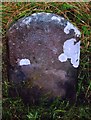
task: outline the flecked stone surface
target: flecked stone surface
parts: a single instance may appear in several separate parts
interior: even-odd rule
[[[80,34],[79,30],[75,27],[68,21],[64,19],[64,18],[54,14],[46,13],[35,13],[30,16],[20,19],[15,23],[11,26],[7,32],[8,43],[9,53],[9,80],[11,84],[15,85],[13,89],[13,87],[9,90],[11,96],[15,96],[16,94],[22,97],[24,101],[30,102],[33,101],[37,102],[35,101],[40,98],[39,97],[43,95],[48,94],[49,98],[60,96],[58,97],[62,98],[66,98],[69,100],[73,100],[75,99],[75,95],[77,79],[77,67],[79,66],[80,46],[79,40]],[[73,47],[75,52],[70,52],[73,54],[69,54],[65,51],[73,51]],[[70,42],[66,42],[68,40],[72,40],[70,39],[74,39],[74,43],[73,40],[70,46]],[[68,44],[69,43],[66,50],[64,50],[65,48],[66,43]]]

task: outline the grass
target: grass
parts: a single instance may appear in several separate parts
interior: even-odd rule
[[[5,2],[3,3],[2,4],[2,26],[3,50],[3,99],[3,120],[14,120],[12,119],[19,120],[77,120],[91,120],[91,75],[90,77],[91,68],[90,64],[91,64],[90,58],[91,46],[90,40],[91,36],[91,9],[91,2],[87,3],[67,3],[63,2],[57,3],[53,2],[47,3],[39,2],[33,3],[35,2],[29,3],[21,3],[23,2],[11,3]],[[81,32],[81,55],[79,73],[78,77],[77,96],[77,103],[72,106],[66,101],[60,101],[58,97],[55,101],[50,103],[50,105],[45,99],[40,101],[40,104],[37,106],[25,106],[21,99],[19,98],[14,99],[9,97],[8,96],[8,92],[9,84],[7,80],[7,76],[6,71],[7,63],[6,58],[7,60],[6,51],[6,43],[5,34],[11,23],[17,21],[19,18],[30,15],[36,12],[48,12],[55,13],[64,17],[74,24],[74,25],[78,27]]]

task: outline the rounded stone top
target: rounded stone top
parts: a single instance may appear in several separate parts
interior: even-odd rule
[[[73,30],[74,33],[76,37],[80,37],[81,35],[80,31],[76,28],[78,27],[76,27],[71,23],[63,17],[60,16],[53,13],[49,13],[42,12],[38,13],[35,13],[30,16],[24,17],[18,20],[16,24],[15,24],[12,26],[17,28],[15,29],[19,29],[19,26],[17,26],[17,23],[19,23],[21,28],[22,27],[25,25],[27,25],[28,28],[30,24],[35,23],[43,24],[44,23],[45,24],[50,23],[51,25],[51,23],[55,24],[60,27],[63,27],[63,30],[65,34],[71,34],[69,33]]]

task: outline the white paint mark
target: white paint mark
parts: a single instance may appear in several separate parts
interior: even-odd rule
[[[67,34],[69,34],[71,29],[73,29],[75,33],[76,36],[79,37],[81,36],[81,34],[79,30],[73,25],[69,22],[67,22],[67,26],[64,28],[64,32]]]
[[[31,64],[29,59],[28,59],[24,58],[26,59],[21,59],[19,62],[20,67],[21,66],[26,65],[30,65]]]
[[[68,39],[68,40],[64,42],[63,49],[64,54],[63,52],[62,54],[58,56],[59,61],[64,62],[68,60],[66,59],[71,59],[71,63],[73,66],[73,67],[77,68],[79,65],[80,51],[80,41],[76,43],[75,44],[76,40],[77,39],[72,38],[70,39]]]
[[[52,20],[56,20],[60,22],[61,21],[60,17],[53,16],[51,19]]]

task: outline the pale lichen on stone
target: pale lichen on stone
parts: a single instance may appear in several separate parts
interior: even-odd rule
[[[33,13],[32,16],[36,16],[37,14],[38,13]]]
[[[56,20],[60,22],[61,21],[60,17],[53,16],[51,19],[52,20]]]
[[[67,34],[69,34],[71,29],[73,29],[75,33],[76,36],[79,37],[81,36],[81,34],[79,30],[72,24],[68,21],[66,27],[64,28],[64,32]]]
[[[52,13],[47,13],[45,14],[50,15]]]
[[[27,24],[29,24],[32,20],[32,18],[30,17],[28,17],[22,21],[22,23]]]
[[[66,62],[67,60],[67,56],[63,53],[57,57],[59,58],[58,59],[62,62]]]
[[[67,40],[64,42],[63,48],[63,52],[65,52],[58,56],[58,59],[62,62],[66,62],[68,58],[69,59],[71,60],[71,65],[72,63],[73,67],[77,68],[79,65],[80,49],[80,41],[76,43],[75,44],[76,40],[77,39],[72,38]]]
[[[21,59],[19,62],[19,66],[28,65],[30,65],[31,64],[29,59],[24,58],[26,59]]]

